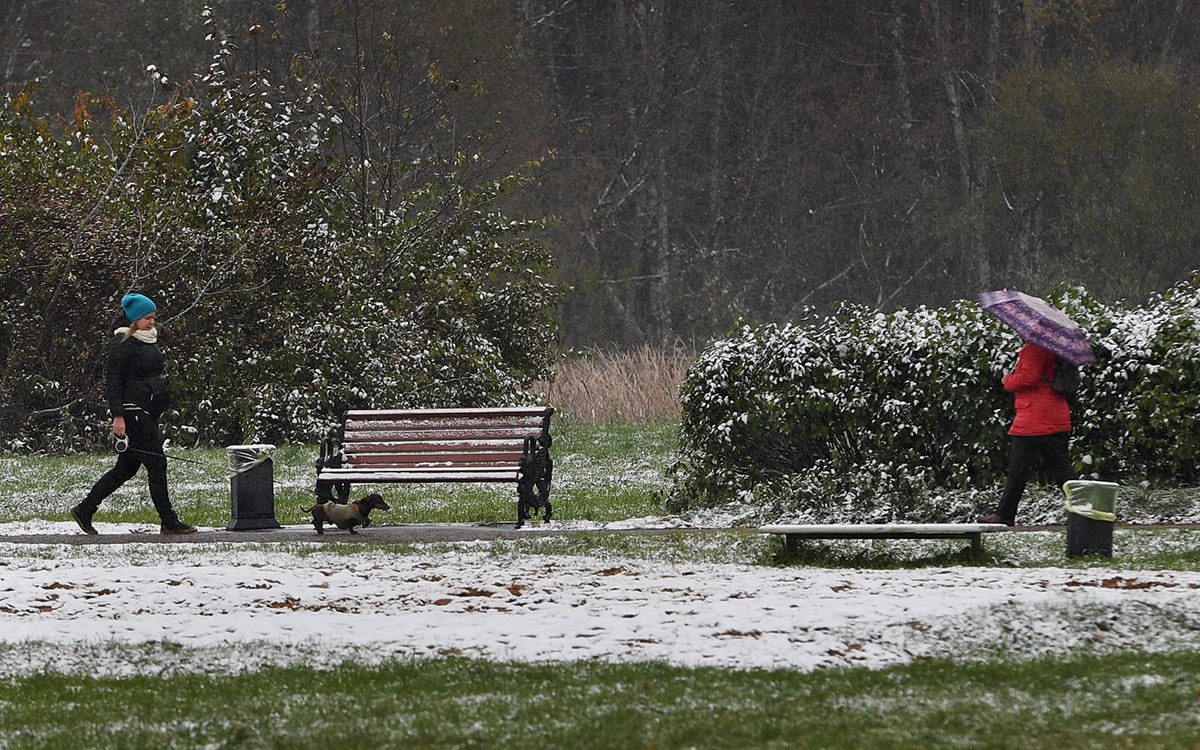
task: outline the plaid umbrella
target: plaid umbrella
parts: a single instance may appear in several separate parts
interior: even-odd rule
[[[1096,358],[1081,328],[1064,313],[1042,299],[1016,291],[1004,290],[980,293],[980,301],[985,311],[995,316],[1014,330],[1023,340],[1041,347],[1076,365],[1082,365],[1095,362]]]

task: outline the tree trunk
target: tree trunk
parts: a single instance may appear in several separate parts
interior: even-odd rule
[[[1163,37],[1160,55],[1160,64],[1166,64],[1169,59],[1172,43],[1184,8],[1185,0],[1176,0],[1175,7],[1169,23],[1167,32]]]
[[[654,335],[663,345],[667,345],[672,337],[673,325],[671,310],[671,287],[672,261],[670,209],[664,197],[669,177],[666,157],[660,144],[655,157],[654,173],[649,194],[654,222],[653,238],[651,242],[652,257],[651,306]]]
[[[12,18],[13,31],[5,68],[5,81],[13,81],[16,73],[17,57],[22,49],[25,36],[25,30],[27,26],[29,9],[27,0],[22,0],[19,4],[14,2],[8,13]]]
[[[959,80],[960,72],[952,63],[952,59],[948,26],[952,23],[943,16],[939,0],[930,0],[928,4],[935,45],[941,69],[940,73],[949,108],[948,112],[955,150],[958,177],[962,197],[972,209],[967,213],[971,218],[967,230],[967,254],[975,270],[975,276],[980,288],[989,288],[991,281],[990,259],[975,208],[979,200],[978,186],[973,178],[971,154],[966,132],[964,109]]]
[[[908,65],[903,50],[903,15],[898,2],[893,2],[892,17],[889,27],[889,31],[893,44],[892,58],[896,69],[896,86],[902,118],[901,129],[907,133],[911,128],[915,120],[910,90]]]

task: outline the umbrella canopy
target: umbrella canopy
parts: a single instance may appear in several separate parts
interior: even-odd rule
[[[1041,347],[1076,365],[1082,365],[1095,362],[1096,358],[1081,328],[1064,313],[1042,299],[1017,291],[1005,290],[981,293],[980,300],[984,310],[998,318],[1014,330],[1023,340]]]

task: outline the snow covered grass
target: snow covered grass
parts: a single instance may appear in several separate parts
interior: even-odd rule
[[[662,499],[668,484],[666,474],[677,444],[678,425],[622,425],[588,426],[558,419],[552,426],[556,470],[552,498],[558,518],[589,522],[608,522],[662,512]],[[113,464],[113,455],[27,456],[0,454],[0,519],[9,521],[68,520],[68,508],[82,500],[93,482]],[[376,523],[477,522],[512,522],[515,518],[515,493],[509,485],[393,485],[382,488],[394,511],[372,517]],[[187,460],[170,462],[169,475],[173,503],[183,519],[196,525],[223,527],[230,517],[227,459],[224,449],[187,450],[168,446],[167,453]],[[298,507],[312,505],[317,448],[305,445],[283,445],[275,451],[273,464],[277,519],[286,525],[306,521]],[[148,499],[144,471],[102,504],[95,521],[152,524],[157,518]]]
[[[621,547],[595,541],[566,551],[564,539],[533,535],[517,542],[421,545],[398,548],[300,544],[1,545],[0,739],[2,747],[564,747],[750,747],[951,746],[1094,747],[1119,737],[1135,746],[1184,747],[1199,737],[1200,572],[1196,571],[1197,534],[1187,530],[1118,532],[1119,558],[1065,563],[1060,531],[1025,532],[988,538],[997,556],[990,565],[927,562],[943,543],[897,543],[899,568],[758,565],[763,550],[747,532],[623,534]],[[1147,551],[1191,556],[1190,571],[1153,570],[1125,558]],[[724,562],[695,561],[724,534],[743,544]]]
[[[963,746],[996,747],[1193,746],[1200,737],[1200,530],[1117,528],[1112,559],[1066,560],[1061,529],[989,535],[982,564],[964,562],[961,541],[813,542],[789,559],[778,540],[754,533],[748,507],[682,518],[661,513],[675,428],[564,426],[556,432],[556,524],[570,535],[539,532],[493,542],[386,545],[306,542],[72,545],[5,542],[14,533],[73,531],[64,511],[109,463],[108,457],[0,458],[0,623],[0,748],[53,747],[758,747]],[[173,465],[172,487],[188,518],[217,527],[227,520],[228,491],[220,452],[185,452],[206,465]],[[283,446],[276,458],[277,497],[307,501],[312,449]],[[122,529],[151,520],[141,477],[97,518]],[[505,490],[481,490],[476,502],[508,521],[512,500]],[[386,520],[408,521],[412,502]],[[1164,508],[1189,505],[1184,496],[1161,501]],[[431,502],[419,513],[452,513]]]

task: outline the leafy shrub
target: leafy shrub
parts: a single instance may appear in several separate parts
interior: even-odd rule
[[[681,453],[670,504],[676,509],[748,502],[816,519],[867,521],[960,519],[979,504],[964,499],[1004,478],[1013,400],[999,385],[1022,344],[1016,334],[968,300],[947,308],[903,310],[888,314],[846,304],[828,319],[813,318],[804,325],[743,327],[731,338],[713,342],[690,367],[682,391]],[[1200,330],[1197,326],[1200,297],[1194,284],[1184,284],[1132,311],[1103,305],[1076,287],[1049,296],[1088,331],[1099,361],[1086,367],[1073,412],[1073,448],[1085,476],[1116,481],[1194,482],[1192,458],[1200,447],[1200,438],[1191,427],[1200,413]]]
[[[175,409],[165,419],[168,436],[191,443],[314,440],[348,407],[459,406],[520,402],[526,385],[547,375],[556,330],[552,315],[562,292],[546,280],[553,260],[540,239],[547,220],[507,216],[506,198],[527,183],[537,161],[487,179],[471,165],[487,161],[479,153],[442,152],[413,132],[411,151],[388,153],[394,174],[381,180],[376,160],[341,151],[346,120],[335,91],[293,76],[286,86],[272,84],[263,70],[241,78],[232,72],[233,47],[212,32],[216,52],[210,67],[170,92],[167,101],[139,112],[81,93],[71,122],[49,119],[34,112],[35,85],[0,100],[0,439],[10,448],[72,450],[103,441],[108,431],[102,388],[106,346],[123,292],[145,292],[158,302]],[[451,118],[438,106],[429,114],[433,130]],[[449,91],[454,81],[428,84]]]

